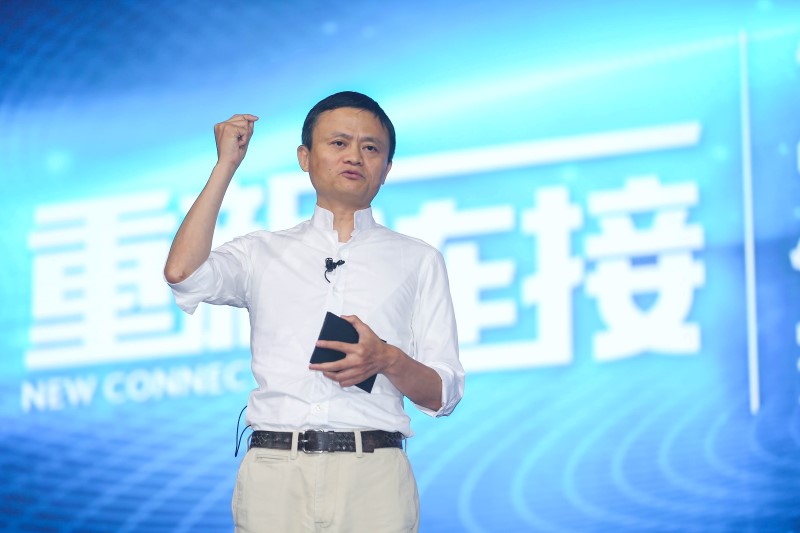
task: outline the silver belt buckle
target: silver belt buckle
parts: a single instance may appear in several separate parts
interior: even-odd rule
[[[307,450],[306,445],[310,439],[306,438],[306,434],[311,433],[322,433],[325,431],[319,430],[309,430],[302,432],[298,435],[298,448],[303,452],[307,454],[318,454],[325,453],[326,450]]]

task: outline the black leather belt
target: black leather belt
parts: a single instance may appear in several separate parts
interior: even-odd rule
[[[337,452],[356,452],[355,432],[343,432],[312,430],[298,433],[298,450],[308,453]],[[399,432],[390,432],[378,430],[361,431],[362,451],[366,453],[370,453],[379,448],[402,448],[404,436]],[[254,431],[250,437],[250,447],[256,447],[286,450],[292,450],[292,432]]]

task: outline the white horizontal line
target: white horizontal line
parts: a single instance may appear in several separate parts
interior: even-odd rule
[[[618,156],[636,153],[687,147],[696,145],[700,140],[701,127],[698,122],[683,123],[614,131],[508,144],[491,147],[483,147],[403,158],[396,161],[388,181],[407,181],[437,178],[580,160]]]
[[[39,371],[57,369],[71,368],[157,359],[169,359],[177,357],[196,357],[202,354],[203,346],[195,345],[189,345],[185,342],[180,343],[181,339],[177,337],[172,337],[168,339],[156,338],[141,340],[121,348],[99,349],[89,349],[84,346],[68,347],[62,347],[50,349],[31,349],[25,355],[25,366],[28,371]]]
[[[466,372],[482,372],[557,366],[570,364],[572,360],[571,356],[566,357],[543,350],[540,344],[534,340],[503,343],[484,344],[460,349],[460,360]]]

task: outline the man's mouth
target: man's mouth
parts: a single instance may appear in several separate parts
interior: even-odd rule
[[[347,178],[355,180],[356,179],[360,179],[363,177],[361,173],[356,171],[344,171],[340,174]]]

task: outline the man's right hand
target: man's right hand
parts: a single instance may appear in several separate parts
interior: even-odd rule
[[[229,166],[234,170],[239,166],[244,158],[251,138],[254,130],[254,122],[258,120],[257,116],[249,114],[237,114],[229,119],[214,126],[214,130],[217,148],[218,164]]]
[[[189,276],[209,257],[215,226],[225,193],[234,173],[244,158],[254,130],[254,123],[259,117],[249,114],[238,114],[225,121],[215,125],[214,129],[217,147],[218,161],[212,172],[206,185],[190,209],[178,230],[172,244],[164,269],[165,278],[171,283],[179,283]]]

